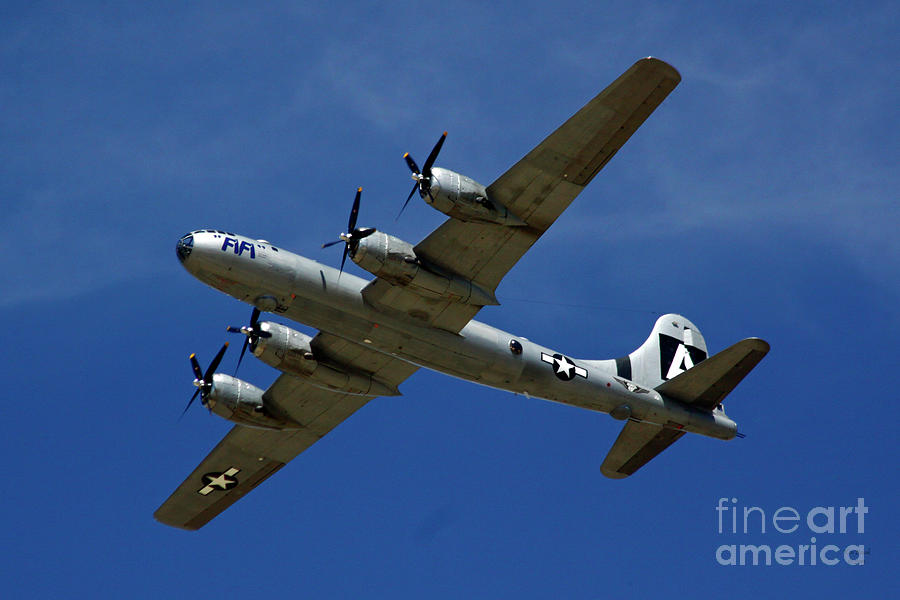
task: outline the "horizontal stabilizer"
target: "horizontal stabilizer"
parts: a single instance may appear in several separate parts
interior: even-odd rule
[[[606,457],[600,468],[603,475],[616,479],[628,477],[684,435],[684,431],[667,428],[659,425],[634,421],[628,421],[624,427]]]
[[[705,360],[657,387],[656,391],[669,398],[703,409],[713,410],[744,378],[762,359],[770,349],[769,343],[757,338],[750,338],[741,341]]]

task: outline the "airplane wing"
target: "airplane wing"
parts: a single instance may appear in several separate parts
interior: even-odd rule
[[[493,291],[509,270],[550,226],[675,87],[681,81],[678,72],[664,61],[647,57],[636,63],[487,188],[489,198],[500,202],[528,224],[524,228],[461,221],[450,218],[414,248],[416,254],[425,261],[471,280],[486,290]],[[457,332],[479,311],[479,306],[425,299],[404,288],[377,279],[364,290],[364,296],[371,304],[406,312],[433,326]]]
[[[164,524],[188,530],[199,529],[337,426],[373,397],[352,395],[316,387],[299,378],[284,373],[264,393],[264,399],[304,426],[300,429],[287,431],[265,430],[236,425],[153,515]],[[396,386],[410,376],[418,367],[326,333],[319,333],[312,342],[316,353],[372,373],[386,383]]]
[[[659,425],[634,421],[628,421],[611,448],[600,468],[603,475],[616,479],[624,478],[632,474],[684,435],[684,431],[667,428]]]

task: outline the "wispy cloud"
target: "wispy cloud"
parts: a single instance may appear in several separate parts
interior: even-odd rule
[[[602,199],[588,209],[618,223],[605,234],[617,243],[706,232],[756,232],[782,239],[785,235],[827,245],[832,251],[850,259],[869,278],[900,298],[900,285],[885,282],[884,273],[900,271],[900,242],[895,233],[900,214],[896,191],[900,183],[896,172],[898,123],[895,115],[900,93],[884,77],[895,69],[895,55],[882,52],[898,8],[886,4],[855,12],[852,19],[838,21],[785,15],[783,22],[751,23],[741,44],[726,43],[735,32],[727,28],[685,41],[671,59],[685,77],[681,86],[645,126],[646,135],[641,133],[612,168],[633,190],[631,198]],[[569,226],[580,235],[593,236],[594,226],[581,222]],[[656,22],[661,32],[667,20],[677,18],[663,10]],[[640,160],[630,158],[636,150],[641,152]]]

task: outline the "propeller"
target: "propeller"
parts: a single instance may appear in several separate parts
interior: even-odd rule
[[[359,228],[356,227],[362,190],[361,186],[357,191],[348,222],[348,233],[340,233],[340,239],[323,244],[322,248],[329,247],[339,243],[345,243],[345,246],[341,263],[340,272],[341,274],[349,251],[355,251],[360,241],[378,231],[374,228],[365,227]]]
[[[254,307],[251,316],[250,322],[248,326],[239,327],[229,326],[226,328],[228,332],[242,334],[246,336],[242,348],[234,373],[235,376],[249,345],[255,346],[258,342],[260,338],[267,338],[271,337],[271,333],[262,330],[259,323],[259,319],[261,312],[259,309]]]
[[[199,393],[201,397],[201,402],[205,403],[205,399],[211,390],[213,383],[213,376],[222,359],[229,345],[227,341],[217,354],[204,374],[201,368],[195,354],[191,354],[189,358],[195,378],[192,385],[198,387],[183,412],[182,418],[194,401]]]
[[[424,198],[425,193],[434,201],[433,195],[431,197],[432,174],[431,170],[445,140],[447,136],[446,130],[439,139],[428,156],[421,170],[408,152],[403,156],[412,173],[412,177],[416,182],[413,187],[397,218],[402,214],[417,189]]]

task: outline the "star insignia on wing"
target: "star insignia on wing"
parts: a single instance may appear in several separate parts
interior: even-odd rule
[[[205,496],[217,490],[227,491],[238,485],[238,481],[234,476],[241,470],[236,468],[232,467],[223,472],[213,472],[202,475],[202,479],[205,486],[198,491],[198,493]]]

